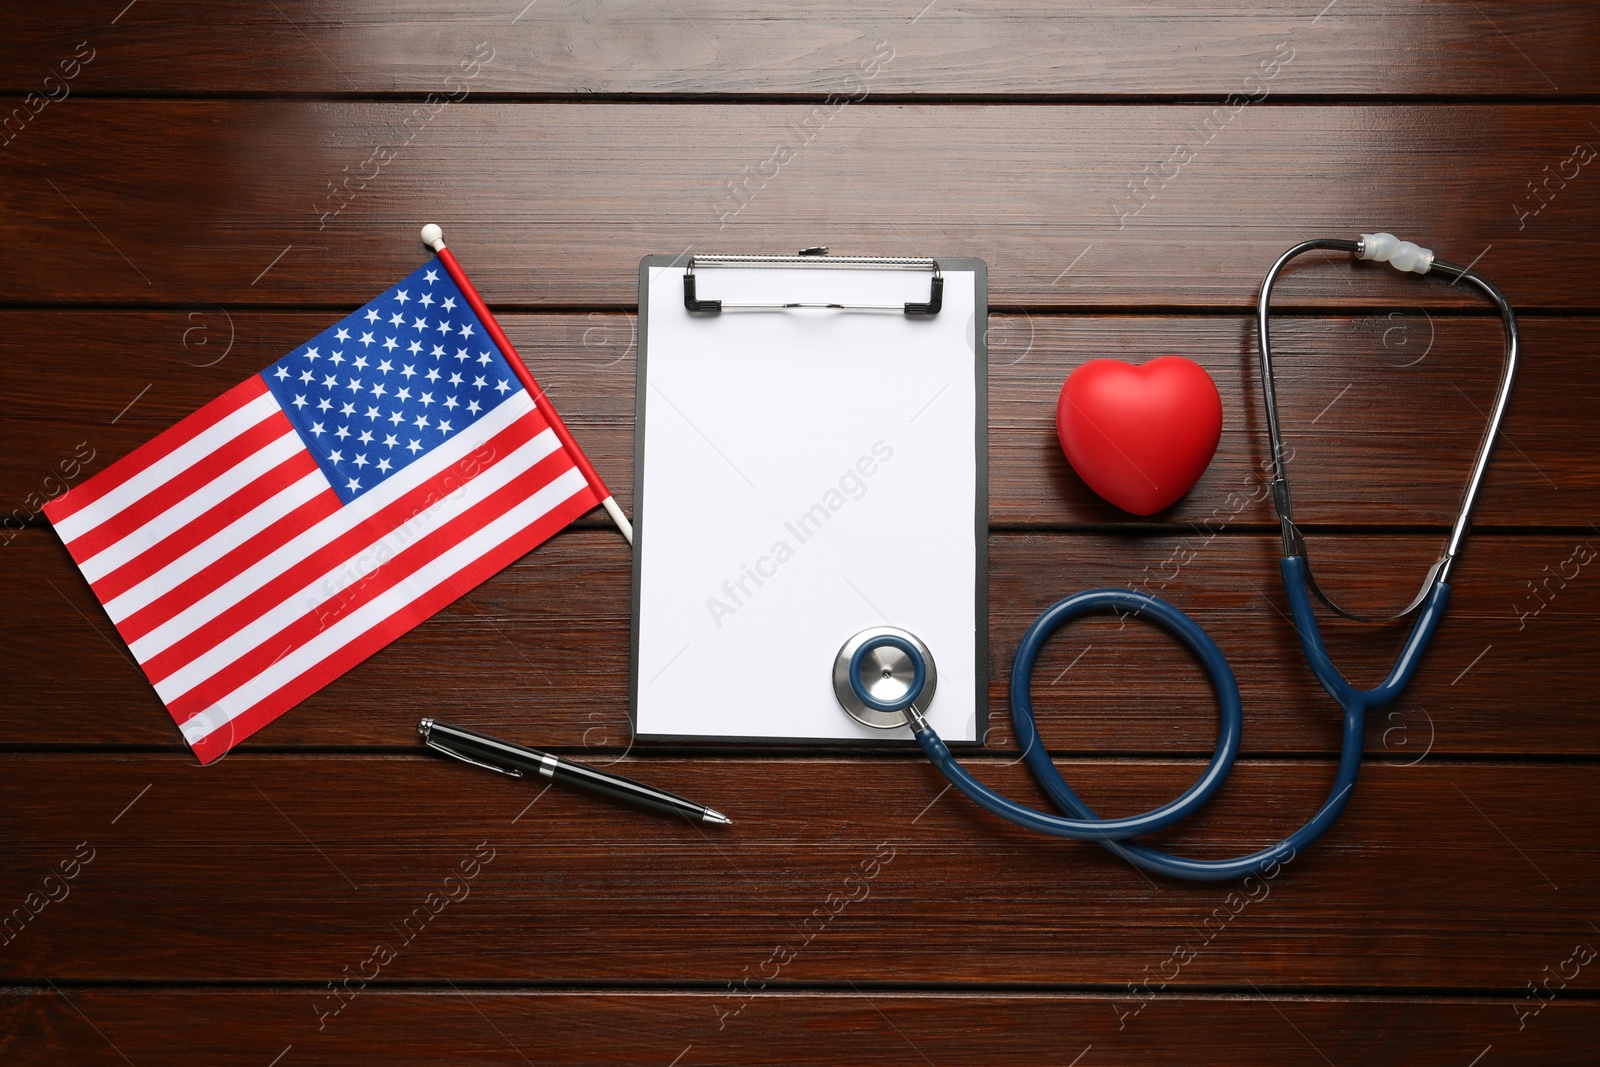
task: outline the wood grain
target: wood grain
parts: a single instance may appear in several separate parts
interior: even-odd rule
[[[1038,0],[978,5],[940,3],[920,13],[921,4],[784,3],[773,0],[729,6],[703,1],[603,5],[547,0],[522,11],[522,3],[460,3],[445,11],[415,2],[378,9],[352,2],[268,5],[192,1],[144,5],[116,19],[120,4],[58,6],[16,13],[0,53],[6,91],[37,91],[54,62],[87,38],[97,54],[77,80],[80,92],[423,93],[437,90],[481,41],[495,50],[473,85],[480,92],[543,94],[808,94],[869,90],[875,94],[1080,96],[1243,93],[1243,80],[1282,42],[1292,42],[1295,56],[1271,85],[1282,94],[1514,95],[1531,98],[1600,90],[1591,59],[1600,26],[1591,7],[1578,3],[1363,3],[1346,0],[1323,14],[1318,4],[1190,4],[1177,11],[1128,2],[1073,9]],[[868,82],[846,81],[886,41],[894,56]]]
[[[1297,517],[1308,524],[1446,526],[1453,521],[1501,372],[1504,344],[1495,318],[1438,315],[1410,308],[1371,315],[1274,319],[1273,343],[1280,356],[1280,396]],[[13,525],[36,513],[39,502],[63,486],[60,464],[92,453],[77,482],[111,463],[337,319],[343,312],[280,312],[214,307],[152,311],[0,311],[0,391],[10,400],[0,418],[0,499],[14,508]],[[1055,436],[1054,411],[1062,380],[1087,359],[1107,357],[1143,362],[1162,354],[1181,353],[1207,367],[1224,398],[1224,432],[1217,456],[1195,491],[1153,520],[1204,533],[1274,523],[1263,479],[1267,449],[1252,319],[1238,316],[993,315],[989,321],[990,521],[1004,528],[1124,525],[1131,519],[1095,496],[1068,467]],[[1587,525],[1600,515],[1599,447],[1589,430],[1600,395],[1600,366],[1593,357],[1595,318],[1524,319],[1525,357],[1507,423],[1475,514],[1479,525]],[[502,323],[624,507],[631,509],[636,328],[631,314],[591,312],[576,314],[506,314]]]
[[[310,990],[31,990],[3,1006],[7,1052],[19,1062],[103,1065],[115,1046],[133,1063],[197,1061],[221,1067],[260,1067],[281,1053],[285,1064],[341,1064],[379,1059],[396,1067],[445,1067],[462,1063],[613,1064],[745,1065],[754,1063],[875,1065],[987,1063],[1030,1066],[1041,1063],[1116,1065],[1182,1064],[1198,1067],[1321,1062],[1319,1052],[1335,1063],[1402,1063],[1419,1067],[1461,1067],[1492,1044],[1496,1055],[1544,1065],[1585,1065],[1600,1006],[1570,988],[1519,1029],[1516,992],[1491,997],[1383,999],[1255,992],[1153,999],[1134,1015],[1139,1000],[1127,995],[902,991],[860,983],[835,993],[753,995],[736,1016],[730,1014],[741,1002],[716,993],[539,992],[465,986],[436,992],[364,991],[319,1031]]]
[[[1600,622],[1592,555],[1600,530],[1596,355],[1600,16],[1590,4],[1461,0],[1287,4],[815,3],[402,3],[95,3],[8,9],[0,46],[0,199],[9,256],[0,294],[0,513],[31,526],[0,531],[0,843],[0,1057],[27,1063],[794,1063],[1573,1064],[1593,1062],[1597,969],[1573,961],[1600,941],[1593,687]],[[1128,582],[1171,599],[1215,635],[1241,679],[1246,753],[1214,805],[1164,841],[1191,855],[1259,848],[1300,824],[1332,781],[1338,714],[1303,666],[1276,577],[1277,538],[1259,481],[1265,446],[1249,316],[1266,265],[1296,240],[1386,228],[1503,285],[1523,315],[1526,361],[1442,628],[1406,699],[1367,724],[1367,764],[1346,816],[1322,842],[1255,889],[1148,879],[1096,845],[1036,838],[966,804],[910,749],[631,745],[625,717],[628,549],[591,515],[270,726],[216,767],[199,769],[37,509],[416,267],[424,222],[436,220],[602,472],[631,508],[635,269],[644,253],[788,251],[821,241],[838,253],[980,255],[990,264],[992,735],[965,757],[981,779],[1040,803],[1009,736],[1006,672],[1023,629],[1060,594]],[[1440,549],[1499,369],[1497,323],[1472,293],[1343,261],[1306,259],[1280,282],[1275,327],[1297,505],[1326,585],[1360,609],[1398,606]],[[1069,780],[1107,814],[1168,801],[1199,774],[1216,732],[1214,700],[1189,657],[1149,625],[1099,616],[1056,635],[1037,666],[1040,729]],[[1094,355],[1142,361],[1171,351],[1198,359],[1220,385],[1226,425],[1216,462],[1184,502],[1139,524],[1098,503],[1064,464],[1050,422],[1062,378]],[[413,724],[430,713],[596,761],[727,809],[738,822],[718,834],[448,763],[421,751]],[[1360,685],[1385,673],[1405,630],[1324,620],[1332,655]],[[394,955],[353,1001],[328,989],[392,942]]]
[[[1579,163],[1574,146],[1595,140],[1600,106],[1351,106],[1214,108],[1210,106],[849,105],[804,127],[812,105],[527,105],[463,102],[403,123],[419,105],[357,102],[79,100],[71,101],[70,124],[49,110],[0,153],[0,204],[11,218],[10,249],[19,268],[0,278],[0,302],[127,302],[236,307],[254,303],[359,305],[417,265],[419,223],[435,220],[489,301],[522,306],[633,305],[638,259],[648,253],[789,251],[821,242],[847,254],[979,256],[989,261],[991,307],[1251,307],[1266,266],[1305,235],[1354,236],[1381,223],[1431,246],[1447,261],[1478,264],[1521,307],[1600,307],[1600,246],[1584,238],[1600,224],[1600,198],[1587,191],[1599,159]],[[1283,306],[1482,306],[1463,290],[1345,261],[1287,271],[1276,297]],[[1370,161],[1399,158],[1420,180],[1398,181]],[[1142,211],[1131,213],[1135,180],[1145,189]],[[1547,179],[1552,182],[1538,200],[1526,186]],[[774,161],[775,145],[793,150],[785,165]]]
[[[1517,991],[1587,938],[1600,879],[1600,814],[1589,801],[1600,784],[1597,765],[1435,762],[1370,768],[1331,835],[1254,888],[1150,879],[1093,843],[1046,840],[962,802],[923,759],[623,759],[616,769],[726,810],[736,822],[720,834],[557,787],[548,791],[429,755],[232,756],[203,771],[166,755],[4,757],[0,788],[13,830],[0,898],[18,904],[85,841],[93,852],[62,900],[46,904],[5,948],[12,980],[336,980],[386,943],[396,956],[379,968],[385,981],[497,981],[548,984],[738,981],[782,944],[801,951],[768,988],[851,982],[1094,985],[1123,990],[1185,944],[1198,952],[1172,986]],[[1330,762],[1249,760],[1201,815],[1160,839],[1187,854],[1220,857],[1266,846],[1302,823],[1334,779]],[[1129,814],[1176,796],[1200,771],[1200,761],[1058,761],[1092,805]],[[1023,766],[993,758],[973,765],[978,777],[1023,799],[1036,795]]]
[[[246,746],[413,745],[416,720],[430,714],[538,745],[597,756],[627,750],[628,550],[613,530],[564,532],[259,733]],[[1587,682],[1599,650],[1600,587],[1593,568],[1569,561],[1579,543],[1600,551],[1600,537],[1480,535],[1471,541],[1456,573],[1451,609],[1407,697],[1391,711],[1373,715],[1366,742],[1375,757],[1408,763],[1428,752],[1455,755],[1600,754]],[[1014,751],[1008,713],[1009,671],[1017,641],[1040,612],[1058,598],[1086,588],[1129,585],[1167,598],[1208,628],[1229,659],[1242,687],[1246,752],[1332,754],[1338,750],[1339,712],[1312,679],[1289,625],[1277,573],[1278,539],[1267,535],[1203,536],[993,535],[990,546],[991,748]],[[21,703],[7,710],[3,745],[159,744],[186,756],[173,724],[51,532],[31,529],[3,551],[12,597],[24,610],[0,614],[0,684],[18,693],[49,680],[49,715]],[[1036,671],[1036,699],[1045,740],[1056,751],[1208,753],[1215,743],[1215,702],[1197,665],[1156,628],[1108,616],[1076,622],[1050,644]],[[1331,591],[1371,610],[1402,607],[1442,544],[1442,536],[1323,538],[1315,545]],[[1331,653],[1353,682],[1369,687],[1386,674],[1406,631],[1403,626],[1363,626],[1326,617],[1322,627]],[[1537,699],[1514,698],[1532,679],[1540,680]]]

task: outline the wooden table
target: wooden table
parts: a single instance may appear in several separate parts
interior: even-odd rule
[[[6,508],[0,903],[6,1062],[63,1064],[568,1063],[1480,1064],[1596,1062],[1600,986],[1600,733],[1593,728],[1600,631],[1600,466],[1595,445],[1600,258],[1600,16],[1581,3],[1106,4],[617,3],[257,4],[105,1],[6,12],[1,180],[9,267],[0,276],[0,499]],[[1298,239],[1392,229],[1498,281],[1522,315],[1527,357],[1444,624],[1408,697],[1369,725],[1366,772],[1340,825],[1265,885],[1194,885],[1145,876],[1094,845],[1034,838],[958,800],[916,752],[629,744],[626,707],[629,552],[596,512],[202,770],[37,509],[414,269],[421,221],[437,222],[625,508],[630,507],[637,260],[685,250],[984,256],[990,266],[992,736],[969,764],[982,779],[1036,801],[1005,716],[1008,668],[1020,633],[1043,607],[1074,589],[1130,583],[1167,597],[1211,630],[1242,680],[1245,754],[1215,805],[1165,840],[1194,856],[1253,850],[1300,826],[1332,781],[1339,713],[1313,682],[1282,613],[1250,308],[1270,259]],[[1279,287],[1282,380],[1298,506],[1333,591],[1367,610],[1399,607],[1441,548],[1501,365],[1497,319],[1470,293],[1332,259],[1298,267]],[[1215,706],[1195,664],[1153,628],[1095,617],[1060,634],[1039,666],[1041,727],[1068,777],[1104,812],[1138,811],[1180,792],[1214,744]],[[1217,459],[1186,500],[1146,522],[1100,504],[1064,465],[1051,420],[1063,376],[1089,357],[1198,359],[1220,386],[1227,420]],[[616,767],[729,810],[738,824],[719,834],[449,765],[416,745],[415,720],[430,713]],[[1385,673],[1404,628],[1323,623],[1337,660],[1363,685]]]

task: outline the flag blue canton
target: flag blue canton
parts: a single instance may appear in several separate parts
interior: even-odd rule
[[[343,503],[349,503],[445,441],[461,433],[522,385],[444,267],[435,259],[353,314],[303,344],[261,374]]]

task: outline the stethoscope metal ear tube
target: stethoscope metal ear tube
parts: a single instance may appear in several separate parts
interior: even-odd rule
[[[1266,273],[1257,305],[1257,333],[1263,393],[1273,466],[1273,499],[1283,536],[1284,556],[1306,559],[1304,584],[1333,612],[1356,621],[1386,621],[1403,617],[1420,607],[1434,586],[1448,581],[1449,572],[1466,539],[1473,507],[1506,411],[1517,368],[1520,347],[1516,315],[1504,295],[1486,279],[1471,270],[1434,259],[1432,251],[1383,233],[1362,235],[1362,240],[1319,239],[1302,242],[1285,251]],[[1489,297],[1501,314],[1506,337],[1506,352],[1500,384],[1445,551],[1430,569],[1419,591],[1407,607],[1388,617],[1362,617],[1340,607],[1321,589],[1310,566],[1303,535],[1294,521],[1276,398],[1269,327],[1271,293],[1279,272],[1293,259],[1312,250],[1348,251],[1360,259],[1387,261],[1397,269],[1419,273],[1436,273],[1472,285]]]
[[[1243,726],[1237,682],[1220,649],[1194,621],[1164,600],[1128,589],[1097,589],[1071,596],[1046,609],[1020,641],[1011,674],[1011,715],[1026,765],[1062,815],[1039,811],[1013,802],[976,780],[961,767],[925,717],[932,695],[923,690],[933,671],[931,654],[912,634],[887,627],[861,633],[846,643],[835,663],[835,689],[843,706],[869,709],[872,718],[850,711],[869,726],[909,725],[927,757],[959,791],[987,810],[1020,825],[1054,836],[1097,841],[1142,868],[1190,880],[1221,881],[1259,874],[1288,861],[1324,834],[1344,811],[1360,771],[1366,714],[1398,700],[1413,676],[1450,600],[1448,573],[1465,540],[1476,495],[1503,418],[1516,372],[1518,337],[1515,315],[1502,293],[1473,271],[1437,261],[1431,251],[1385,234],[1373,234],[1356,241],[1326,239],[1303,242],[1282,255],[1267,273],[1258,305],[1258,335],[1274,472],[1274,504],[1283,532],[1285,554],[1279,565],[1296,630],[1308,663],[1322,687],[1341,706],[1343,730],[1336,780],[1321,807],[1299,830],[1267,848],[1228,860],[1195,860],[1127,840],[1169,827],[1198,811],[1218,790],[1236,758]],[[1357,618],[1329,603],[1311,576],[1301,532],[1293,521],[1273,384],[1268,322],[1271,287],[1286,262],[1312,249],[1342,250],[1416,273],[1437,272],[1475,285],[1495,302],[1505,323],[1507,353],[1500,387],[1444,557],[1432,567],[1421,591],[1402,615],[1421,609],[1387,678],[1372,689],[1358,690],[1343,677],[1326,652],[1312,605],[1313,592],[1339,614]],[[1219,700],[1220,724],[1217,746],[1204,775],[1176,800],[1139,816],[1101,820],[1065,782],[1038,736],[1031,699],[1031,677],[1041,649],[1054,632],[1076,616],[1103,609],[1148,618],[1172,632],[1198,657]]]

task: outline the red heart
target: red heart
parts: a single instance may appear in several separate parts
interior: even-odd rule
[[[1136,515],[1150,515],[1171,505],[1189,491],[1209,464],[1221,436],[1222,410],[1218,390],[1207,372],[1191,360],[1177,356],[1163,356],[1139,366],[1112,359],[1094,359],[1078,367],[1064,383],[1057,406],[1058,437],[1070,464],[1088,486],[1112,504]]]

